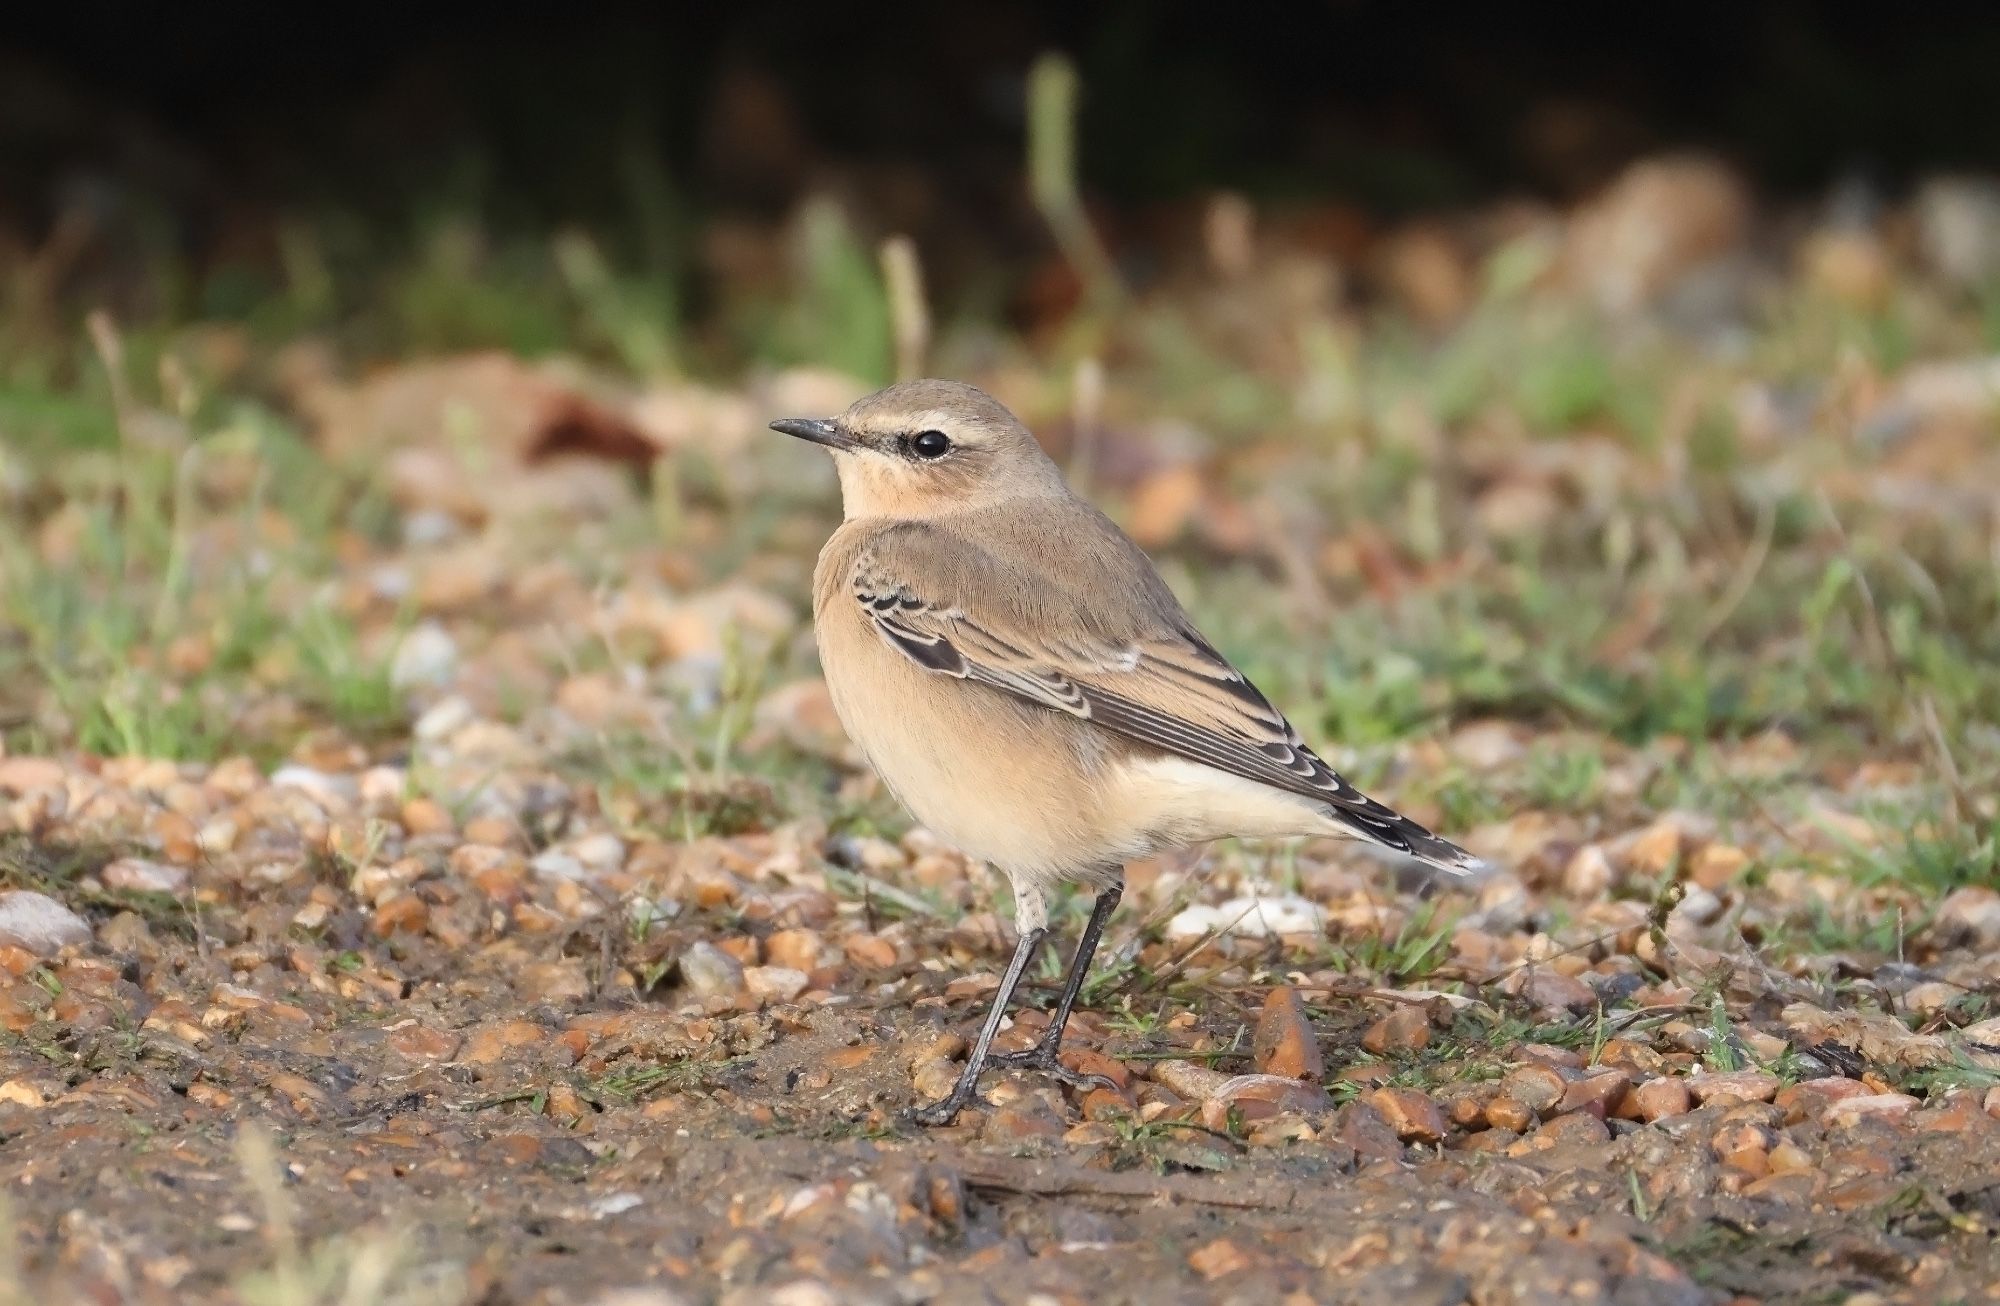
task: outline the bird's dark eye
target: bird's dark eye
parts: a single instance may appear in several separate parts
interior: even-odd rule
[[[942,457],[951,450],[951,441],[942,431],[928,430],[917,434],[911,441],[911,448],[919,457],[929,460],[934,460]]]

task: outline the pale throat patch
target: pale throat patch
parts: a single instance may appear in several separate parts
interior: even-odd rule
[[[835,454],[834,461],[841,488],[845,520],[879,517],[919,517],[924,488],[920,483],[916,469],[896,459],[873,453]]]

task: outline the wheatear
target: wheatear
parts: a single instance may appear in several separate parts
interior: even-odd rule
[[[838,418],[777,420],[771,427],[831,450],[843,495],[845,520],[820,554],[814,578],[815,631],[830,695],[845,729],[891,790],[931,830],[1007,874],[1014,891],[1019,942],[961,1076],[949,1096],[915,1113],[924,1124],[948,1123],[972,1097],[1006,1007],[1048,927],[1046,891],[1062,880],[1087,883],[1098,893],[1052,1017],[1034,1049],[991,1061],[1037,1068],[1076,1086],[1098,1081],[1060,1065],[1058,1047],[1099,938],[1121,895],[1124,863],[1165,849],[1232,837],[1339,836],[1372,842],[1461,876],[1484,869],[1481,861],[1357,790],[1316,756],[1273,705],[1200,634],[1144,553],[1103,514],[1074,495],[1026,427],[988,394],[959,382],[923,380],[894,385],[858,401]]]

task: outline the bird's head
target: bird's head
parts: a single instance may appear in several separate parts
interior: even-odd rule
[[[930,379],[898,383],[860,399],[838,417],[822,419],[780,419],[771,428],[827,447],[835,459],[847,518],[923,518],[1002,504],[1014,498],[1068,493],[1060,473],[1024,425],[1000,403],[976,387],[953,381]]]

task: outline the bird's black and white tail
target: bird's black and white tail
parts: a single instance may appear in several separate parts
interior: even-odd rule
[[[1358,839],[1410,857],[1454,877],[1477,881],[1491,875],[1497,869],[1493,864],[1436,835],[1418,823],[1362,793],[1329,769],[1326,773],[1340,787],[1341,794],[1328,803],[1328,814],[1334,823]]]

